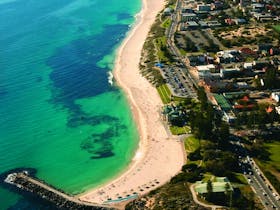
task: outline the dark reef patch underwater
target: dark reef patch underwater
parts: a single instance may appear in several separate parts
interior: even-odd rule
[[[53,98],[51,102],[55,104],[61,104],[68,109],[70,113],[67,124],[70,127],[76,127],[87,124],[93,126],[103,123],[105,123],[111,127],[100,134],[93,134],[81,142],[81,148],[92,154],[91,159],[106,158],[114,155],[113,149],[112,138],[119,136],[120,128],[124,130],[126,126],[119,123],[121,123],[119,119],[108,115],[94,116],[89,115],[82,111],[79,105],[75,104],[75,101],[79,99],[93,97],[99,94],[110,91],[118,91],[115,87],[108,86],[108,75],[103,73],[108,69],[102,68],[97,66],[96,61],[102,60],[103,56],[112,52],[117,40],[123,39],[125,33],[128,29],[127,25],[104,26],[103,33],[96,36],[74,41],[61,48],[48,60],[47,65],[51,67],[52,71],[50,78],[53,84]],[[127,17],[129,14],[120,14],[120,19],[123,16]],[[104,40],[103,42],[99,40]]]

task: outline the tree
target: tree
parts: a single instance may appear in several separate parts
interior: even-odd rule
[[[211,200],[212,193],[213,191],[213,187],[212,182],[213,181],[209,180],[207,182],[207,197],[206,195],[207,200]]]
[[[273,67],[269,67],[266,71],[264,77],[264,83],[266,88],[278,88],[279,86],[279,85],[277,77],[277,70]]]
[[[198,90],[198,99],[200,100],[201,104],[201,109],[202,111],[206,110],[208,102],[207,100],[207,96],[203,88],[201,87],[199,87]]]
[[[189,164],[185,164],[182,168],[181,170],[184,172],[191,172],[195,171],[198,167],[197,164],[191,163]]]
[[[226,194],[229,198],[229,206],[231,209],[232,205],[232,191],[230,187],[229,183],[226,183],[225,188],[225,192]]]
[[[212,182],[213,181],[209,180],[207,182],[207,193],[212,193],[213,191],[213,187]]]
[[[219,146],[222,147],[226,146],[228,142],[228,138],[230,134],[229,129],[229,125],[227,123],[223,122],[222,122],[219,129],[218,130],[217,137]]]

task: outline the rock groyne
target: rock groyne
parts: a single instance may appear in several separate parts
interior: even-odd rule
[[[21,191],[31,193],[32,195],[42,199],[48,202],[53,205],[59,209],[80,210],[78,209],[89,210],[112,210],[115,209],[110,206],[85,202],[80,200],[77,198],[67,194],[65,192],[58,190],[51,186],[36,178],[32,177],[35,172],[31,170],[32,171],[26,170],[14,170],[1,175],[3,183],[1,184],[4,186],[13,189],[17,191]]]

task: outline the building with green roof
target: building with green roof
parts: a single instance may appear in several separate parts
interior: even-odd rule
[[[212,192],[215,193],[225,193],[227,191],[233,191],[233,188],[230,182],[227,178],[228,177],[216,177],[214,181],[212,183]],[[208,193],[207,188],[207,182],[199,181],[197,182],[196,183],[194,188],[196,192],[196,193],[201,195],[206,194]]]
[[[231,110],[232,106],[231,105],[227,100],[222,94],[213,94],[214,97],[218,104],[221,108],[222,110],[226,112]]]

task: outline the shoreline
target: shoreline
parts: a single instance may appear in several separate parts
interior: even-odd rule
[[[183,150],[183,146],[178,137],[172,136],[167,132],[160,118],[160,109],[163,104],[155,88],[141,75],[138,67],[140,60],[143,45],[157,14],[163,9],[165,4],[164,0],[142,0],[142,7],[140,12],[135,16],[136,20],[131,29],[117,51],[113,74],[119,87],[123,90],[128,101],[139,133],[139,140],[138,147],[132,160],[128,167],[114,177],[109,181],[99,187],[94,188],[76,196],[82,201],[100,203],[108,202],[112,204],[127,200],[129,200],[124,198],[133,198],[137,195],[142,195],[169,181],[169,179],[180,171],[181,167],[185,162],[185,155]]]

